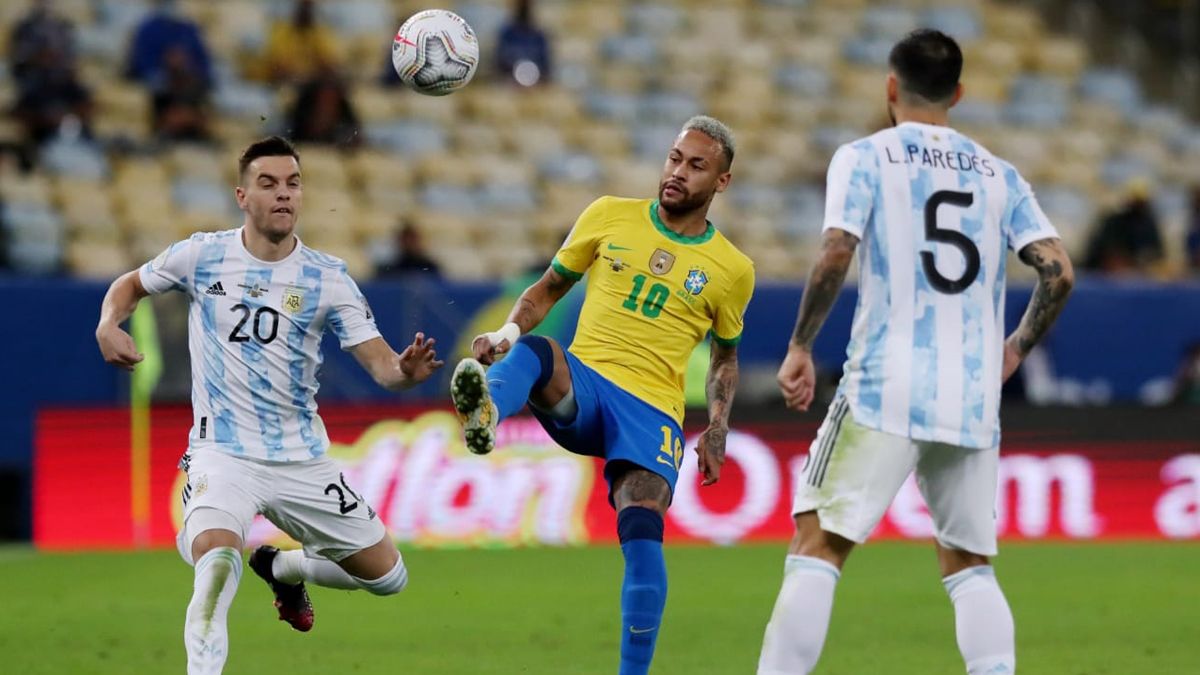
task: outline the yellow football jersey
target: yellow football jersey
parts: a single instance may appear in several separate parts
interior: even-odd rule
[[[754,288],[753,263],[709,223],[705,234],[687,238],[670,231],[659,219],[656,200],[603,197],[592,203],[580,216],[552,264],[557,273],[576,281],[588,272],[586,294],[570,351],[605,378],[681,422],[684,414],[684,374],[690,354],[710,330],[718,344],[736,344],[742,333],[743,315]]]

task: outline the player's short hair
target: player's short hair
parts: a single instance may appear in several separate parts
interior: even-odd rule
[[[735,152],[735,142],[732,132],[726,124],[712,117],[703,115],[697,115],[689,119],[683,126],[681,131],[686,132],[692,130],[698,131],[708,136],[720,145],[725,158],[725,171],[731,167]]]
[[[249,164],[260,157],[291,156],[299,163],[300,159],[299,154],[291,142],[281,136],[270,136],[254,142],[244,150],[239,158],[239,177],[244,177]]]
[[[962,51],[955,40],[943,32],[932,29],[917,29],[908,34],[893,47],[889,55],[888,62],[898,78],[901,89],[930,103],[943,103],[952,97],[959,83],[963,65]]]

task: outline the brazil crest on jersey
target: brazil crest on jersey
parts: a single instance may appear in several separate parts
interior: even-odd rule
[[[317,372],[322,361],[320,342],[326,327],[333,330],[344,350],[379,336],[369,307],[341,260],[305,247],[298,239],[292,254],[274,263],[256,259],[245,249],[241,228],[213,233],[199,233],[173,245],[138,271],[144,289],[152,295],[178,289],[189,297],[188,335],[192,370],[192,402],[194,421],[188,444],[268,461],[304,461],[324,454],[330,442],[316,408]]]
[[[709,223],[706,232],[696,237],[683,237],[669,230],[659,219],[657,200],[603,197],[592,203],[580,216],[568,238],[554,259],[553,268],[563,276],[576,281],[588,274],[586,295],[570,351],[594,370],[632,394],[681,421],[684,413],[684,374],[690,354],[710,330],[718,343],[735,345],[742,333],[743,315],[754,288],[753,263]]]

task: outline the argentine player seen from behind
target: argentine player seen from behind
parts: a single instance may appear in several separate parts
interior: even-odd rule
[[[664,520],[683,457],[684,373],[692,350],[711,332],[713,341],[707,384],[709,423],[697,446],[699,468],[706,485],[718,481],[724,457],[730,407],[737,381],[737,345],[754,283],[753,264],[705,219],[713,197],[728,186],[735,145],[727,126],[710,117],[694,117],[684,125],[667,157],[656,200],[601,197],[583,212],[544,276],[522,294],[502,329],[475,338],[472,358],[459,362],[450,384],[454,404],[464,422],[467,445],[477,455],[492,451],[497,424],[529,404],[534,414],[555,441],[571,452],[604,458],[610,501],[617,511],[617,530],[626,564],[621,596],[622,623],[619,673],[623,675],[647,674],[666,601],[667,578],[662,548]],[[566,351],[556,341],[528,334],[586,272],[586,294],[572,345]]]
[[[280,618],[301,632],[311,629],[314,616],[303,582],[339,589],[364,589],[379,596],[398,593],[407,583],[407,570],[380,520],[325,455],[329,442],[315,402],[322,335],[329,328],[380,386],[399,391],[427,379],[439,366],[432,341],[420,335],[398,355],[378,333],[371,311],[342,261],[304,246],[294,232],[303,197],[299,156],[285,139],[274,137],[251,144],[240,157],[236,200],[245,214],[241,228],[195,235],[171,246],[155,259],[115,280],[104,299],[96,337],[106,362],[131,370],[142,359],[131,337],[119,327],[145,296],[178,289],[188,297],[193,423],[181,467],[189,476],[183,492],[184,523],[177,540],[182,557],[194,567],[194,585],[184,628],[189,673],[220,673],[228,652],[226,616],[242,574],[241,551],[253,518],[260,513],[304,546],[302,550],[282,552],[268,545],[256,549],[249,566],[272,587]]]
[[[787,556],[783,584],[765,634],[758,670],[760,675],[804,674],[815,667],[826,635],[836,583],[853,546],[866,540],[913,469],[933,520],[941,575],[956,615],[957,642],[969,674],[1010,674],[1016,669],[1013,618],[988,560],[995,552],[1000,387],[1049,328],[1062,309],[1073,284],[1073,270],[1062,245],[1027,184],[1012,166],[948,125],[949,109],[961,98],[962,53],[953,39],[935,30],[917,30],[893,46],[886,92],[894,127],[838,148],[829,167],[822,252],[804,291],[796,327],[778,377],[788,407],[803,411],[812,403],[814,386],[813,341],[836,299],[856,248],[859,253],[859,298],[840,386],[799,477],[793,510],[796,532]],[[1006,340],[1003,333],[1006,249],[1037,270],[1039,282],[1022,321]]]

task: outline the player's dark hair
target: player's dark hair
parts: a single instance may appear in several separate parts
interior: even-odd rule
[[[953,95],[959,82],[963,65],[962,51],[955,40],[941,31],[930,29],[917,29],[908,34],[892,48],[887,62],[896,74],[902,89],[931,103],[943,103]]]
[[[299,164],[300,157],[297,151],[290,141],[279,136],[270,136],[254,142],[244,150],[239,159],[239,176],[244,176],[249,164],[260,157],[292,156]]]

